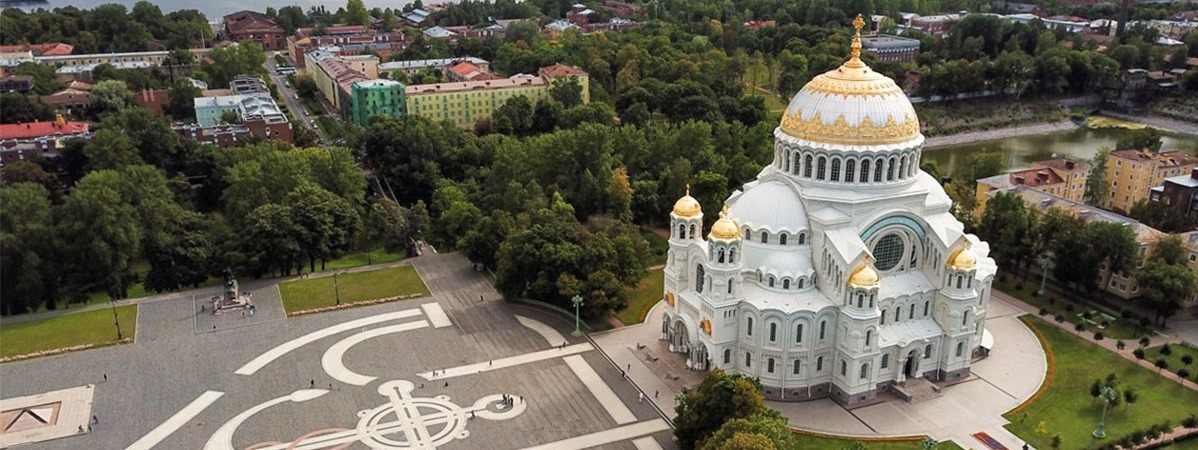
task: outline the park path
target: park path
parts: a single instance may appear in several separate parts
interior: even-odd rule
[[[1086,340],[1091,343],[1114,353],[1134,363],[1167,377],[1163,372],[1158,372],[1153,362],[1146,360],[1139,360],[1134,357],[1133,351],[1137,342],[1130,342],[1125,350],[1119,350],[1116,345],[1117,339],[1104,339],[1097,342],[1091,338]],[[1033,316],[1039,317],[1039,309],[1016,298],[996,289],[992,291],[992,296],[997,298]],[[1175,335],[1159,334],[1153,338],[1153,344],[1159,345],[1164,344],[1176,345],[1181,343],[1182,339]],[[1057,327],[1067,332],[1076,334],[1074,323],[1067,321],[1058,323],[1052,320],[1045,320],[1044,322]],[[1188,379],[1178,380],[1182,386],[1198,392],[1198,384]],[[1173,378],[1178,378],[1174,373]]]
[[[137,298],[125,299],[116,301],[116,306],[121,306],[184,299],[190,299],[194,296],[203,297],[223,291],[223,286],[208,286],[199,288],[151,295]],[[104,309],[112,307],[111,302],[106,302],[82,307],[70,308],[4,317],[0,320],[0,324],[7,325],[29,321],[45,319],[74,313]],[[416,257],[390,262],[349,268],[307,273],[303,277],[312,278],[320,278],[332,276],[334,272],[343,273],[350,273],[370,271],[397,267],[411,264]],[[256,291],[286,282],[301,279],[300,274],[281,277],[262,279],[239,279],[239,287],[243,290]],[[436,255],[430,252],[429,256]]]

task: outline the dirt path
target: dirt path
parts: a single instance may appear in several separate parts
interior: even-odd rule
[[[929,149],[975,142],[1001,139],[1010,137],[1034,135],[1077,129],[1079,125],[1067,119],[1056,122],[1034,123],[1004,128],[980,131],[967,132],[928,138],[924,144],[924,149]]]

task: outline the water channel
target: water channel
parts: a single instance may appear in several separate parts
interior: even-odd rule
[[[1083,127],[1074,130],[1026,136],[1018,136],[972,143],[925,149],[922,156],[923,161],[935,161],[944,175],[954,173],[958,164],[964,164],[968,154],[986,152],[1001,152],[1004,156],[1008,168],[1026,167],[1029,162],[1050,158],[1054,154],[1063,157],[1069,157],[1088,160],[1094,156],[1100,147],[1114,148],[1116,141],[1131,130],[1123,128],[1089,128]],[[1169,150],[1193,151],[1198,143],[1198,137],[1166,132],[1163,138],[1162,151]]]

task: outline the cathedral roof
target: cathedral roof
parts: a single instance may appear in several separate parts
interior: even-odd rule
[[[678,200],[676,202],[673,209],[673,214],[679,217],[687,218],[697,216],[702,214],[701,205],[696,199],[689,194],[689,186],[688,184],[686,194]]]
[[[960,270],[969,270],[974,268],[977,262],[977,258],[972,253],[968,247],[959,250],[954,254],[949,263],[950,267]]]
[[[765,229],[773,232],[786,231],[796,232],[808,229],[808,219],[805,208],[799,195],[792,187],[780,181],[768,180],[748,186],[744,192],[732,199],[733,203],[729,214],[736,219],[738,223],[748,226],[753,229]]]
[[[728,208],[726,204],[720,214],[720,219],[714,223],[709,234],[710,238],[726,240],[740,240],[740,235],[739,226],[732,218],[728,217]]]
[[[781,131],[795,138],[818,143],[865,146],[895,144],[918,140],[921,136],[919,121],[914,108],[902,90],[892,79],[874,71],[860,60],[860,30],[864,23],[860,15],[853,21],[856,30],[851,47],[851,58],[836,69],[817,76],[809,82],[793,97],[784,113],[780,126]]]

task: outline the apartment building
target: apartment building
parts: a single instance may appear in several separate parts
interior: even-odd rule
[[[1033,162],[1030,168],[1018,169],[1002,174],[977,180],[975,195],[977,203],[974,213],[976,219],[980,219],[988,201],[997,191],[1010,189],[1018,186],[1022,186],[1080,203],[1084,202],[1085,188],[1088,179],[1090,166],[1085,163],[1064,158],[1055,158],[1048,160]]]
[[[1152,152],[1144,150],[1119,150],[1111,153],[1106,166],[1106,177],[1110,185],[1108,194],[1101,204],[1104,209],[1125,213],[1137,202],[1148,198],[1152,188],[1163,184],[1165,179],[1188,174],[1198,165],[1198,158],[1180,151]]]

